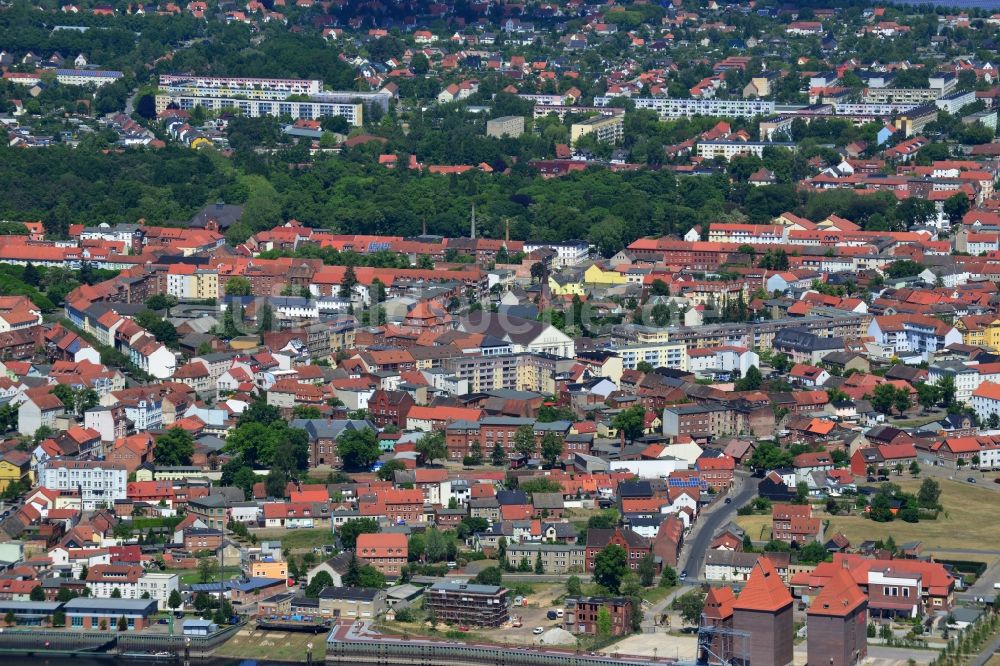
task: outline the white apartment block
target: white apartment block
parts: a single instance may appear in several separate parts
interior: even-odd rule
[[[653,368],[662,367],[671,368],[688,371],[688,358],[686,345],[682,342],[662,342],[655,343],[628,345],[613,350],[621,357],[623,369],[636,369],[640,362],[649,363]]]
[[[556,261],[557,266],[562,267],[579,265],[589,257],[590,246],[587,242],[579,240],[570,240],[559,242],[533,241],[525,241],[522,251],[527,255],[536,250],[545,248],[554,250],[557,254]]]
[[[734,99],[730,100],[708,99],[664,98],[656,97],[654,98],[632,98],[636,109],[651,109],[665,118],[691,117],[697,115],[725,117],[748,117],[772,115],[775,111],[775,102],[767,100]],[[594,106],[608,106],[615,97],[604,96],[594,98]]]
[[[158,602],[158,608],[161,610],[169,610],[168,602],[171,592],[175,591],[179,591],[179,577],[177,574],[159,573],[145,573],[138,581],[138,598],[142,598],[143,594],[148,592],[150,597]]]
[[[85,510],[110,507],[114,501],[126,498],[127,471],[123,465],[101,461],[50,459],[39,466],[39,482],[41,486],[68,494],[78,493]]]
[[[363,104],[357,103],[326,101],[318,98],[308,101],[268,101],[260,100],[175,94],[169,93],[156,95],[156,108],[158,113],[162,113],[172,103],[182,110],[190,110],[198,106],[214,111],[220,111],[224,109],[234,109],[249,117],[274,116],[290,116],[292,120],[305,119],[318,119],[323,117],[342,116],[353,126],[361,126],[363,122]]]
[[[163,74],[159,76],[160,88],[180,86],[189,86],[199,88],[209,88],[223,90],[229,90],[243,94],[251,93],[255,91],[270,91],[281,92],[287,95],[297,94],[314,95],[322,92],[322,80],[311,79],[261,78],[249,77],[219,77]]]
[[[769,147],[782,148],[793,151],[796,149],[796,144],[787,142],[740,141],[736,140],[715,140],[713,141],[699,141],[697,145],[697,152],[700,157],[707,159],[712,159],[716,157],[722,157],[728,161],[734,157],[745,155],[754,155],[761,158],[765,149]]]
[[[786,242],[787,227],[780,225],[764,225],[729,223],[711,223],[708,238],[709,242],[733,243],[738,244],[781,244]]]

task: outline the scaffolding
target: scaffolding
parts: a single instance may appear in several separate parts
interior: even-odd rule
[[[749,632],[735,630],[730,627],[712,626],[703,614],[698,633],[698,643],[697,660],[699,665],[718,666],[749,666]]]

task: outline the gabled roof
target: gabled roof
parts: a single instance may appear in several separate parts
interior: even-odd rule
[[[792,604],[793,600],[791,595],[771,561],[765,557],[760,557],[752,569],[749,577],[742,591],[733,605],[735,611],[750,611],[775,613]]]

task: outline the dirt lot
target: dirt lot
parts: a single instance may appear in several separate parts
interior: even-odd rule
[[[537,643],[537,637],[531,631],[536,627],[540,626],[547,630],[562,625],[562,619],[550,620],[546,617],[547,612],[561,607],[553,605],[554,600],[565,593],[565,588],[561,585],[554,584],[544,586],[536,585],[534,593],[527,596],[528,605],[520,607],[511,607],[511,616],[521,616],[523,626],[519,628],[512,627],[500,629],[490,633],[499,641],[506,641],[513,644],[520,644],[524,645]]]
[[[613,654],[617,653],[641,656],[656,656],[660,658],[669,658],[692,661],[696,658],[697,646],[697,635],[685,635],[661,633],[641,634],[630,636],[602,650],[605,654]]]

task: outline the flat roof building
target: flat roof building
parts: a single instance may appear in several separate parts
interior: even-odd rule
[[[509,619],[509,590],[499,586],[473,584],[457,580],[436,583],[424,595],[424,607],[440,621],[471,625],[481,627],[498,627]]]
[[[522,135],[524,131],[524,117],[520,116],[505,116],[488,120],[486,124],[486,135],[495,138],[501,138],[505,137],[516,138]]]
[[[581,137],[592,134],[599,142],[608,143],[617,143],[624,138],[624,123],[623,116],[596,116],[571,125],[571,144],[575,145]]]

